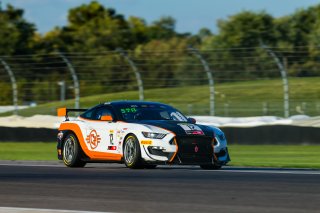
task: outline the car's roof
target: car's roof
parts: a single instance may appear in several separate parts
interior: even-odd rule
[[[139,105],[143,104],[148,105],[158,105],[170,107],[169,105],[157,102],[143,101],[111,101],[113,102],[108,102],[104,104],[110,104],[116,107],[120,105],[126,104],[133,105]]]

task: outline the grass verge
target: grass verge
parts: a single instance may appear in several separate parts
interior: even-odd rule
[[[238,166],[268,167],[289,168],[320,168],[320,160],[319,156],[320,150],[320,145],[230,145],[229,150],[232,162],[229,165]]]
[[[319,156],[320,150],[320,145],[229,145],[229,152],[232,160],[229,165],[235,166],[266,167],[289,168],[311,168],[320,169],[320,160]],[[0,142],[0,160],[57,160],[56,147],[56,143],[46,143],[36,142],[32,143],[12,142]]]
[[[283,86],[280,78],[271,80],[262,80],[228,83],[218,83],[215,87],[215,114],[218,116],[253,116],[268,115],[283,116]],[[191,86],[174,88],[154,89],[145,89],[145,100],[161,102],[172,105],[188,115],[209,115],[209,88],[206,84],[205,86]],[[319,115],[320,111],[320,77],[315,77],[311,78],[289,78],[290,98],[290,115],[300,114],[302,109],[307,114],[313,116]],[[107,101],[120,100],[138,100],[138,91],[126,91],[123,92],[104,94],[82,97],[80,101],[81,108],[88,108]],[[56,115],[56,108],[66,106],[70,108],[74,108],[74,100],[68,100],[64,102],[57,101],[39,105],[35,107],[24,109],[19,111],[19,115],[26,116],[31,116],[37,114],[52,115]],[[5,116],[12,115],[12,112],[0,113],[0,116]]]
[[[29,142],[0,142],[0,160],[57,160],[56,143]]]

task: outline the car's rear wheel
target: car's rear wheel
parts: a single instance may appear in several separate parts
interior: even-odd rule
[[[129,168],[135,169],[142,168],[143,168],[143,163],[141,157],[141,152],[138,139],[137,139],[135,135],[131,134],[125,139],[123,152],[124,160],[125,165]]]
[[[210,164],[206,164],[204,165],[200,165],[201,168],[207,170],[216,170],[221,169],[221,166],[219,165]]]
[[[63,156],[63,161],[66,166],[71,167],[84,167],[86,163],[87,162],[82,161],[81,159],[83,155],[82,153],[83,153],[78,141],[77,137],[73,134],[71,133],[69,134],[68,134],[64,140],[62,156]]]

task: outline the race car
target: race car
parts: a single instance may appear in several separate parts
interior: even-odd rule
[[[57,145],[58,159],[63,160],[64,164],[69,167],[81,167],[85,166],[87,162],[114,162],[123,163],[129,168],[154,168],[160,164],[200,165],[204,169],[218,169],[230,161],[225,137],[223,133],[220,129],[208,126],[196,124],[195,119],[186,117],[178,110],[168,105],[154,102],[134,101],[117,101],[100,104],[89,109],[76,109],[58,108],[58,116],[65,116],[65,121],[61,123],[59,129],[57,137],[58,141]],[[68,112],[82,112],[79,116],[72,120],[69,119]]]

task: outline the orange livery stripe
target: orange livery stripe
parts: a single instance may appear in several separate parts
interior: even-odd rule
[[[84,153],[92,160],[104,160],[117,161],[121,161],[122,157],[122,154],[109,153],[94,151],[92,151],[88,149],[84,139],[80,128],[77,124],[71,123],[62,123],[60,126],[59,130],[61,131],[64,130],[69,130],[73,132],[77,137],[81,147]]]

